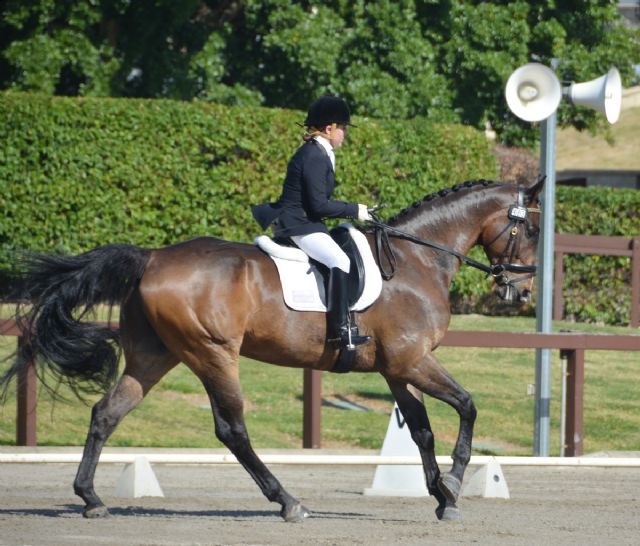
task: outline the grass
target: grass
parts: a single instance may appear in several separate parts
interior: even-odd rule
[[[534,350],[474,349],[443,347],[435,353],[454,377],[473,394],[479,413],[475,431],[474,452],[501,455],[528,455],[532,453],[534,398],[527,394],[527,386],[534,383]],[[113,446],[176,447],[222,447],[214,437],[211,413],[203,388],[193,374],[181,365],[163,379],[145,400],[123,422],[107,444]],[[637,385],[640,378],[640,353],[615,351],[587,351],[585,366],[585,452],[640,450],[640,402],[637,396]],[[300,448],[302,443],[302,371],[242,359],[241,376],[245,397],[246,422],[255,448]],[[328,447],[380,449],[385,435],[393,400],[382,377],[376,374],[325,374],[323,378],[323,398],[328,402],[346,399],[366,407],[370,411],[349,411],[326,404],[322,410],[322,446]],[[39,394],[37,435],[39,445],[83,445],[90,417],[90,406],[80,402],[54,402],[42,388]],[[425,398],[436,437],[437,454],[446,454],[451,451],[457,432],[457,416],[451,408],[433,399]],[[460,330],[535,331],[535,320],[530,318],[506,318],[465,315],[453,317],[452,328]],[[560,360],[554,351],[552,366],[551,433],[550,452],[558,455],[560,443]],[[0,444],[11,445],[15,443],[15,386],[11,386],[6,404],[0,407]],[[625,328],[559,322],[554,324],[554,330],[567,329],[599,333],[631,333]],[[14,348],[15,338],[0,338],[0,353],[8,354]]]
[[[640,169],[640,155],[638,151],[640,147],[640,133],[637,129],[640,125],[640,106],[621,110],[619,121],[610,128],[610,133],[614,140],[613,146],[607,142],[604,136],[595,137],[586,131],[580,132],[574,129],[566,129],[558,130],[556,140],[556,165],[559,170],[568,169],[597,169],[636,170]]]

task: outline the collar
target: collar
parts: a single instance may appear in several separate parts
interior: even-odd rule
[[[319,136],[317,136],[313,139],[322,146],[327,153],[331,162],[333,170],[335,171],[335,155],[332,146],[328,140]]]

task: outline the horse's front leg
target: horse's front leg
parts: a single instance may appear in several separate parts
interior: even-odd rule
[[[438,487],[451,502],[455,503],[460,493],[463,477],[471,457],[473,430],[477,414],[471,395],[454,380],[439,363],[435,358],[431,356],[427,384],[422,386],[415,384],[424,393],[445,402],[455,409],[459,416],[459,431],[452,455],[453,463],[450,471],[442,475],[438,483]]]
[[[438,503],[436,514],[438,519],[451,520],[460,519],[460,513],[454,501],[447,497],[439,487],[441,475],[435,456],[435,440],[425,407],[422,401],[421,393],[412,390],[411,386],[406,383],[387,379],[389,385],[411,433],[412,438],[418,447],[422,461],[425,475],[426,484],[429,494],[435,498]]]
[[[412,437],[418,446],[423,460],[429,491],[438,501],[439,505],[436,513],[440,519],[458,519],[460,516],[455,505],[459,495],[464,474],[470,458],[474,423],[476,418],[476,410],[470,395],[455,382],[430,353],[421,364],[410,367],[411,372],[401,379],[387,380],[412,433]],[[420,393],[411,390],[407,383],[412,385],[421,392],[446,402],[456,410],[460,417],[459,433],[452,456],[453,464],[449,472],[441,475],[435,460],[435,441]]]

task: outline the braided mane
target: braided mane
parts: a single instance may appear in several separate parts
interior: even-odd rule
[[[394,222],[400,219],[412,210],[422,205],[423,204],[448,195],[453,192],[456,192],[462,189],[475,187],[481,185],[485,187],[496,183],[494,181],[483,179],[478,179],[476,180],[472,180],[457,184],[450,188],[446,188],[427,195],[409,206],[404,208],[395,215],[387,220],[389,222]]]

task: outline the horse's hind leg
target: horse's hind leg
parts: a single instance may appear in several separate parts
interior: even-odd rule
[[[254,452],[250,442],[243,415],[243,402],[238,373],[238,355],[226,350],[222,346],[209,346],[209,353],[206,367],[198,366],[196,372],[200,378],[209,396],[214,418],[216,436],[235,456],[239,462],[256,482],[268,500],[279,503],[282,507],[280,514],[286,522],[300,522],[310,515],[309,511],[296,499],[290,495]]]
[[[178,360],[167,351],[151,330],[146,330],[148,337],[136,337],[136,342],[126,330],[123,342],[125,351],[126,367],[123,375],[114,387],[93,407],[90,426],[82,457],[74,483],[74,492],[83,499],[86,505],[83,514],[86,518],[94,518],[108,515],[108,510],[94,490],[94,478],[97,465],[103,446],[126,414],[136,407],[153,386],[170,370],[177,364]],[[140,322],[136,333],[141,334]],[[149,326],[143,321],[142,326]]]
[[[152,364],[154,374],[153,378],[147,375],[141,377],[135,372],[124,374],[113,388],[93,407],[90,427],[81,460],[74,483],[74,492],[85,501],[84,517],[90,518],[108,515],[108,511],[94,490],[94,477],[99,458],[104,445],[117,426],[126,415],[137,406],[151,387],[178,362],[174,359],[165,358],[163,363],[156,361]]]

